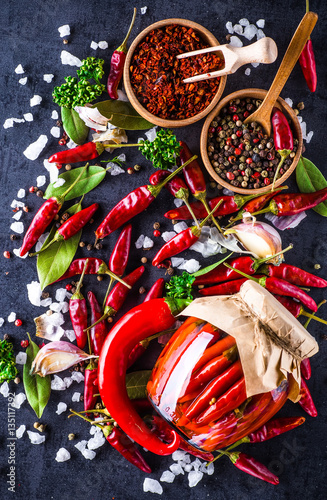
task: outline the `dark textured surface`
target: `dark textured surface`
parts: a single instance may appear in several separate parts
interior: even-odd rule
[[[51,99],[52,84],[60,84],[66,75],[75,73],[75,68],[60,65],[60,53],[63,47],[81,59],[91,55],[105,58],[108,71],[111,52],[122,42],[134,5],[130,2],[97,2],[93,0],[19,1],[6,0],[1,5],[2,33],[0,66],[1,125],[1,209],[0,213],[1,269],[0,286],[2,290],[0,316],[6,318],[12,310],[24,321],[19,329],[6,321],[1,330],[1,339],[4,333],[11,334],[17,353],[21,338],[25,338],[25,332],[35,333],[33,318],[45,310],[31,306],[27,298],[26,284],[37,278],[34,259],[21,260],[16,257],[5,261],[1,252],[20,246],[21,238],[14,242],[9,239],[12,213],[10,205],[20,187],[27,190],[25,201],[32,211],[21,218],[26,227],[41,202],[35,195],[28,194],[29,186],[35,184],[37,175],[46,174],[42,161],[58,149],[57,140],[50,135],[50,129],[55,123],[50,117],[55,106]],[[26,434],[16,444],[16,494],[8,491],[6,481],[9,470],[7,441],[7,400],[0,396],[1,439],[0,468],[0,498],[69,500],[74,499],[105,499],[128,500],[157,497],[150,493],[143,493],[142,485],[145,475],[132,466],[108,446],[101,446],[94,461],[87,461],[66,437],[73,431],[79,439],[89,439],[88,425],[78,419],[67,420],[67,412],[59,416],[55,412],[59,401],[65,401],[70,408],[72,392],[83,390],[76,384],[65,392],[53,392],[41,421],[47,423],[46,442],[39,446],[31,444]],[[190,489],[186,476],[177,476],[173,484],[163,483],[163,498],[217,499],[267,499],[326,498],[326,361],[326,343],[323,326],[312,322],[309,329],[320,345],[320,352],[312,359],[313,375],[308,384],[316,402],[319,416],[315,419],[309,417],[301,428],[274,440],[256,446],[249,452],[273,469],[279,469],[280,486],[268,485],[237,470],[226,460],[218,461],[213,476],[205,476],[196,488]],[[304,12],[304,1],[254,1],[247,4],[240,0],[211,2],[207,0],[182,2],[152,0],[149,4],[147,14],[137,16],[132,38],[150,23],[169,17],[184,17],[203,24],[224,44],[227,20],[235,23],[244,16],[253,22],[261,18],[266,20],[264,32],[276,40],[279,50],[278,60],[272,65],[253,68],[249,77],[244,75],[244,68],[228,79],[224,95],[238,89],[250,87],[268,88],[273,78],[291,37]],[[302,114],[309,130],[315,131],[305,154],[327,175],[325,134],[327,61],[325,47],[326,3],[318,0],[311,6],[320,16],[312,37],[317,58],[318,88],[314,95],[309,93],[298,65],[294,69],[281,97],[291,97],[295,103],[303,100],[306,106]],[[315,263],[321,263],[320,275],[327,276],[326,220],[311,211],[298,228],[281,233],[284,247],[293,241],[295,249],[286,256],[288,262],[312,271]],[[126,150],[128,167],[138,163],[145,167],[137,175],[109,177],[85,198],[87,205],[99,200],[101,207],[94,223],[100,222],[109,209],[130,190],[146,182],[152,167],[137,151]],[[133,240],[143,233],[151,237],[155,220],[162,222],[162,230],[170,230],[170,223],[163,221],[162,213],[174,205],[166,192],[147,213],[133,220]],[[21,152],[43,132],[50,140],[39,158],[33,162],[25,158]],[[178,138],[187,141],[194,152],[198,153],[201,122],[186,129],[178,129]],[[158,479],[172,462],[170,457],[163,458],[147,453],[148,460],[154,471],[152,477]],[[26,402],[16,414],[16,428],[23,423],[31,430],[36,419],[33,411]],[[7,117],[20,117],[31,110],[34,116],[34,122],[15,125],[5,131],[2,125]],[[105,291],[107,282],[100,283],[90,276],[85,282],[85,290],[93,289],[101,299]],[[71,451],[72,459],[60,465],[54,460],[57,450],[63,446]],[[68,45],[64,46],[56,28],[67,23],[72,27]],[[146,287],[165,273],[152,269],[149,261],[144,281]],[[100,255],[106,261],[118,235],[105,239]],[[144,253],[134,248],[127,270],[135,269]],[[107,40],[110,48],[94,52],[89,47],[92,40]],[[304,415],[300,407],[288,403],[282,412],[288,415]],[[30,109],[29,100],[36,93],[43,97],[42,105]],[[51,85],[43,81],[44,73],[53,73],[55,77]],[[24,75],[15,75],[14,70],[20,62],[26,71]],[[314,298],[322,300],[325,291],[311,291]],[[161,242],[156,240],[154,249],[146,254],[152,259]],[[21,76],[28,76],[27,86],[21,86],[18,82]],[[136,132],[127,134],[132,142],[143,134]],[[82,239],[88,242],[93,242],[93,234],[91,230]],[[17,387],[12,382],[11,391],[22,392],[22,383]],[[130,307],[139,301],[137,292],[129,303]],[[188,252],[184,256],[198,258],[199,254]],[[53,298],[57,286],[48,288]],[[145,2],[135,1],[135,7],[142,7]],[[82,409],[82,403],[73,403],[74,407]],[[80,248],[79,256],[88,255]],[[292,176],[290,186],[296,187]],[[322,307],[321,316],[327,316]]]

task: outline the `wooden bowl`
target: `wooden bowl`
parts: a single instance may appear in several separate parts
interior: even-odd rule
[[[208,132],[210,125],[213,120],[228,103],[231,99],[255,98],[263,100],[267,92],[266,90],[260,89],[243,89],[230,94],[220,101],[219,103],[206,119],[202,129],[200,141],[200,149],[203,162],[207,170],[213,179],[226,188],[234,192],[245,194],[259,194],[271,190],[271,185],[256,189],[249,189],[233,186],[219,176],[212,165],[207,153],[207,146]],[[291,120],[291,126],[294,138],[298,139],[298,147],[292,163],[286,172],[275,182],[275,187],[277,187],[284,183],[294,170],[300,158],[302,150],[303,142],[301,127],[296,115],[292,109],[283,99],[279,97],[276,103],[276,107],[280,108],[287,118]]]
[[[145,37],[149,33],[154,29],[161,28],[168,25],[175,24],[192,28],[198,32],[205,43],[212,47],[220,44],[215,37],[204,27],[194,22],[188,20],[176,18],[172,18],[157,22],[149,26],[138,35],[133,42],[130,47],[127,54],[125,63],[123,76],[124,80],[124,86],[128,97],[132,105],[141,116],[150,122],[158,126],[170,128],[183,127],[192,124],[206,116],[217,104],[223,92],[226,82],[227,77],[225,76],[220,77],[220,81],[218,89],[210,104],[201,112],[189,118],[180,120],[173,120],[163,119],[154,115],[141,105],[134,93],[130,80],[130,67],[133,54],[137,46]]]

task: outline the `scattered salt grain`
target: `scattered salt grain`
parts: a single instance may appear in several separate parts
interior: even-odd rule
[[[248,24],[244,29],[243,36],[249,40],[252,40],[257,33],[258,33],[258,27],[252,24]]]
[[[164,471],[161,476],[160,479],[161,482],[173,483],[175,476],[172,472],[167,470],[168,471]]]
[[[213,475],[214,473],[214,465],[212,462],[210,463],[205,467],[206,469],[207,474],[209,475]]]
[[[175,461],[183,460],[187,454],[187,452],[183,450],[176,450],[172,455],[172,459]]]
[[[78,383],[82,382],[83,380],[84,382],[84,375],[80,372],[74,371],[73,373],[72,371],[71,379],[77,382]]]
[[[183,221],[180,222],[174,225],[174,231],[177,233],[179,233],[184,230],[188,228],[187,224]]]
[[[42,97],[38,95],[34,95],[30,100],[30,106],[33,107],[40,104],[42,101]]]
[[[185,260],[184,258],[178,257],[172,257],[171,259],[171,263],[172,267],[176,268],[177,267],[178,267],[183,264],[184,264]]]
[[[21,64],[19,64],[15,69],[15,73],[18,74],[23,74],[25,72]]]
[[[154,244],[153,240],[146,236],[145,236],[143,244],[143,248],[145,249],[149,249],[153,247],[154,245]]]
[[[19,79],[19,84],[24,85],[26,85],[27,81],[27,77],[22,77],[24,78]]]
[[[69,36],[70,34],[70,26],[67,24],[65,24],[58,28],[58,30],[61,38],[62,37]]]
[[[291,108],[293,105],[293,100],[291,98],[287,97],[286,99],[285,97],[285,101]]]
[[[265,33],[260,29],[258,29],[257,34],[257,40],[259,40],[266,37]]]
[[[305,139],[308,144],[311,140],[314,132],[313,131],[309,131],[311,132],[308,132]]]
[[[37,177],[36,182],[37,187],[42,187],[46,182],[46,177],[43,175],[41,175]]]
[[[32,143],[27,147],[23,153],[25,157],[33,161],[37,159],[42,151],[46,145],[48,141],[48,139],[46,135],[43,134],[39,136],[39,137],[36,141]]]
[[[82,452],[83,457],[89,460],[93,460],[95,458],[96,454],[94,451],[88,449],[84,449]]]
[[[17,222],[12,223],[10,227],[10,229],[18,234],[22,234],[24,231],[24,226],[22,222]]]
[[[110,175],[114,176],[119,175],[126,172],[125,171],[125,170],[120,167],[120,166],[115,163],[111,162],[110,161],[106,168],[110,168],[109,173],[110,171]]]
[[[65,179],[61,178],[57,178],[59,179],[54,183],[54,187],[56,188],[60,187],[65,184],[66,180],[65,182]]]
[[[26,352],[19,352],[16,357],[16,364],[24,365],[26,364],[27,356]]]
[[[4,323],[5,319],[4,321],[4,318],[0,317],[0,327],[2,327]]]
[[[17,221],[20,220],[21,217],[23,212],[21,210],[17,212],[12,216],[14,217],[11,217]]]
[[[156,138],[157,134],[157,127],[152,127],[154,128],[149,129],[145,134],[148,140],[151,142]]]
[[[63,382],[65,383],[66,387],[67,388],[68,388],[72,385],[73,381],[71,378],[72,377],[64,377]]]
[[[50,233],[48,232],[44,233],[43,233],[38,240],[35,247],[35,251],[37,252],[41,249],[43,245]]]
[[[26,113],[23,115],[25,120],[28,122],[29,122],[33,121],[33,114],[31,113]]]
[[[161,494],[163,493],[163,489],[159,482],[157,480],[150,478],[145,478],[143,484],[143,491],[145,492],[149,492],[154,493]]]
[[[190,471],[188,475],[188,477],[189,487],[193,487],[196,486],[203,477],[203,473],[199,471]]]
[[[259,63],[254,62],[250,64],[254,67],[254,68],[259,66]]]
[[[22,208],[24,207],[24,203],[20,201],[18,201],[14,199],[11,204],[11,208]]]
[[[94,41],[92,41],[90,45],[90,48],[94,50],[96,50],[98,47],[98,43],[97,43]]]
[[[51,118],[55,120],[57,120],[59,117],[57,110],[53,110],[51,114]]]
[[[202,463],[197,457],[192,463],[192,465],[194,469],[194,470],[198,471],[200,468],[202,464]]]
[[[248,26],[250,24],[248,19],[247,18],[243,18],[239,20],[239,24],[242,26]]]
[[[66,298],[67,290],[64,288],[60,288],[56,290],[55,298],[57,302],[62,302]]]
[[[129,100],[126,94],[123,90],[119,89],[117,89],[118,99],[119,101],[128,102],[129,102]]]
[[[38,307],[40,306],[41,296],[41,288],[40,283],[36,281],[32,281],[31,283],[27,284],[28,297],[31,304]]]
[[[68,149],[71,149],[76,147],[77,145],[74,141],[70,140],[69,141],[66,145]]]
[[[86,448],[86,446],[88,442],[87,440],[82,440],[76,444],[75,447],[78,451],[83,452]]]
[[[306,133],[307,127],[306,122],[302,121],[301,120],[300,125],[302,132],[302,134],[304,139],[306,138],[307,132]]]
[[[192,470],[192,466],[191,464],[187,464],[184,468],[185,472],[190,472]]]
[[[96,433],[93,438],[90,438],[88,442],[88,449],[90,450],[94,450],[102,446],[106,441],[106,440],[102,432],[100,433]]]
[[[181,466],[180,464],[172,464],[169,468],[171,472],[175,475],[183,474],[184,476],[184,471]]]
[[[70,459],[71,457],[71,456],[68,450],[62,447],[57,452],[55,459],[58,463],[64,462]]]
[[[28,253],[27,253],[23,256],[21,258],[20,253],[20,251],[21,247],[17,249],[13,249],[13,251],[14,255],[20,258],[24,259],[28,257]]]
[[[40,444],[44,442],[45,440],[45,435],[40,434],[39,432],[27,431],[27,433],[32,444]]]
[[[251,72],[251,69],[250,68],[246,68],[245,73],[246,76],[249,76]]]
[[[24,393],[20,393],[15,395],[14,400],[12,403],[12,407],[19,409],[26,399],[26,395]]]
[[[61,312],[62,308],[62,304],[65,304],[65,302],[59,302],[61,303],[54,302],[50,305],[50,309],[55,312]]]
[[[99,48],[103,50],[104,50],[108,48],[108,43],[105,41],[100,41],[98,44]]]
[[[53,126],[50,131],[50,133],[53,137],[58,138],[60,137],[61,131],[60,133],[60,128],[57,126]]]
[[[8,397],[9,393],[9,386],[8,382],[5,381],[0,387],[0,392],[3,396],[4,397]]]
[[[126,155],[125,153],[121,153],[117,158],[119,161],[124,162],[126,161]]]
[[[140,10],[142,15],[144,15],[145,14],[147,10],[147,6],[143,6],[145,7],[141,7]]]
[[[236,47],[241,47],[243,46],[243,42],[236,36],[232,35],[234,36],[231,36],[230,41],[230,45]]]
[[[48,83],[51,83],[54,77],[54,75],[52,74],[44,74],[43,76],[43,80]]]
[[[233,28],[234,28],[234,32],[238,35],[242,35],[243,33],[243,27],[239,24],[235,24]]]
[[[82,64],[81,60],[75,56],[69,53],[68,51],[64,50],[61,53],[61,61],[63,65],[67,65],[80,67]]]
[[[256,23],[256,25],[260,28],[264,28],[265,24],[265,19],[259,19]]]
[[[17,439],[20,439],[23,435],[26,429],[26,426],[22,424],[23,425],[20,425],[18,429],[16,431],[16,435]]]
[[[200,261],[198,261],[194,259],[189,259],[191,260],[187,260],[182,266],[179,266],[179,269],[185,270],[190,274],[191,274],[199,270],[201,266],[199,262]]]
[[[6,119],[3,125],[3,129],[4,127],[5,129],[13,127],[14,123],[14,122],[13,118],[10,118]]]
[[[71,342],[75,342],[73,341],[77,338],[76,337],[74,330],[65,330],[65,334],[68,339]]]
[[[232,23],[229,20],[226,24],[226,28],[231,35],[234,31]]]
[[[56,414],[58,414],[59,415],[67,410],[67,404],[63,402],[59,402],[57,406]]]
[[[136,241],[135,244],[136,249],[140,249],[143,248],[143,245],[145,237],[142,233]]]
[[[174,205],[178,208],[183,205],[183,200],[178,198],[175,198],[174,201]]]
[[[14,322],[16,319],[16,314],[15,312],[11,312],[8,317],[7,320],[9,322]]]
[[[164,232],[163,232],[161,236],[162,236],[163,240],[166,242],[170,241],[175,235],[176,237],[176,233],[173,231],[166,231]]]
[[[75,402],[79,402],[80,400],[81,393],[79,392],[74,392],[72,397],[72,401]]]
[[[61,379],[58,375],[54,375],[54,377],[51,381],[51,389],[53,390],[57,390],[61,391],[66,389],[66,385],[63,379]]]

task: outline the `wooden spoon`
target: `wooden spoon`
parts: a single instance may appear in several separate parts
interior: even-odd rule
[[[266,96],[259,108],[243,121],[244,124],[255,122],[259,123],[270,137],[271,133],[271,113],[276,101],[280,94],[307,41],[317,21],[318,17],[316,13],[312,12],[307,12],[300,23],[288,47],[278,71]]]

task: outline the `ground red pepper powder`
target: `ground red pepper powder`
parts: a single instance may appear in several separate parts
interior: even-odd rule
[[[134,52],[130,67],[131,83],[135,94],[141,104],[151,113],[161,118],[179,120],[191,117],[201,112],[209,105],[218,89],[219,83],[219,78],[187,84],[183,83],[183,79],[200,74],[221,69],[223,65],[223,59],[213,53],[203,54],[180,60],[175,58],[179,54],[208,47],[208,46],[194,29],[179,25],[170,25],[165,27],[151,31],[137,47]]]

